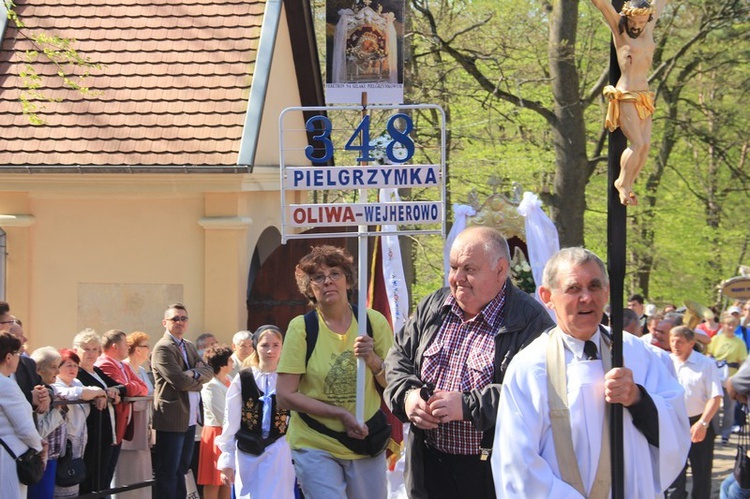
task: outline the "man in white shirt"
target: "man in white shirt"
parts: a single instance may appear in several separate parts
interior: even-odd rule
[[[715,433],[711,421],[719,408],[723,394],[719,373],[715,361],[693,350],[696,342],[693,331],[684,326],[676,326],[670,332],[671,356],[678,380],[685,390],[685,402],[690,424],[691,445],[688,457],[693,477],[692,498],[709,498],[711,493],[711,476],[714,448]],[[668,498],[687,498],[686,487],[687,462],[678,477],[664,495]]]
[[[566,248],[554,255],[547,263],[539,293],[544,303],[555,312],[559,325],[543,334],[517,355],[509,365],[501,393],[492,458],[492,468],[497,496],[505,498],[548,497],[560,498],[609,497],[611,481],[607,404],[623,404],[624,484],[625,497],[654,498],[661,495],[682,469],[689,449],[689,431],[683,389],[647,345],[629,333],[623,333],[623,354],[625,367],[611,368],[609,334],[598,325],[602,311],[609,298],[609,281],[603,262],[593,253],[582,248]]]

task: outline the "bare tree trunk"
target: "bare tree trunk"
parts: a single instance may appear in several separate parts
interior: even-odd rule
[[[584,108],[579,92],[579,77],[575,59],[575,50],[578,19],[578,0],[553,0],[550,16],[548,49],[554,106],[555,119],[553,125],[556,162],[554,185],[554,193],[549,200],[551,217],[558,229],[561,247],[584,245],[584,233],[585,189],[593,167],[589,165],[586,149],[586,134],[583,114]]]
[[[714,276],[721,274],[722,267],[722,259],[721,240],[719,232],[721,220],[721,206],[724,200],[720,198],[718,183],[718,171],[720,162],[716,158],[716,152],[715,145],[711,143],[708,147],[707,175],[704,210],[707,226],[711,229],[711,233],[707,236],[711,256],[707,261],[708,272],[704,273],[704,285],[709,289],[715,285]],[[715,72],[711,72],[711,86],[707,97],[703,91],[699,95],[699,104],[704,109],[704,113],[708,120],[708,128],[711,136],[715,132],[716,122],[713,110],[706,106],[706,100],[712,101],[715,97]]]

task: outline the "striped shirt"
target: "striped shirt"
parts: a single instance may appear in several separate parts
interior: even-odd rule
[[[483,388],[492,382],[494,376],[495,334],[504,322],[505,284],[500,293],[491,301],[473,318],[465,320],[465,314],[451,294],[443,304],[451,309],[432,343],[425,352],[421,372],[421,379],[436,390],[465,392]],[[448,423],[439,425],[437,429],[425,431],[427,444],[444,453],[468,455],[479,454],[482,432],[475,429],[470,421],[453,421]]]

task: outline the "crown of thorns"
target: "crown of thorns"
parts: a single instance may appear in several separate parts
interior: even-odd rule
[[[634,7],[631,2],[627,2],[623,7],[621,11],[621,15],[629,17],[635,16],[646,15],[652,15],[655,11],[654,7],[650,5],[647,7]]]

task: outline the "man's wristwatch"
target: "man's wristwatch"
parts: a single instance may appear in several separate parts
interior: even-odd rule
[[[707,428],[709,423],[701,419],[698,422],[705,428]]]

